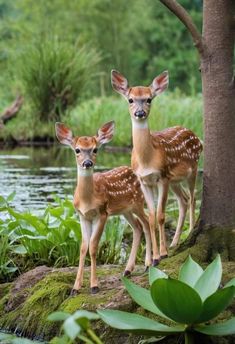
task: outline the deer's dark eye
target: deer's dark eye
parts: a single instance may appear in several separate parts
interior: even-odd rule
[[[151,104],[152,99],[150,98],[148,98],[147,101],[148,104]]]
[[[95,149],[94,147],[93,152],[95,155],[98,151],[98,149],[96,148]]]
[[[79,154],[81,152],[79,148],[76,148],[75,150],[76,154]]]
[[[133,103],[133,99],[131,98],[128,100],[130,104]]]

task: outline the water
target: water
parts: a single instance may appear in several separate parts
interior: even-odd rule
[[[12,149],[8,149],[0,150],[0,183],[1,187],[0,192],[2,196],[7,197],[11,192],[16,192],[12,205],[20,211],[30,210],[36,213],[45,208],[48,202],[52,200],[54,195],[64,198],[67,197],[72,199],[74,190],[76,183],[76,166],[74,154],[69,148],[61,146],[49,147],[20,147]],[[130,154],[122,152],[111,153],[102,149],[97,156],[97,164],[96,169],[101,170],[122,165],[128,165],[130,162]]]

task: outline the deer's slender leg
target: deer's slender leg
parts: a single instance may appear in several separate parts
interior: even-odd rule
[[[153,265],[157,265],[159,262],[159,255],[156,237],[156,214],[154,198],[154,192],[152,188],[148,186],[141,183],[141,186],[145,199],[149,212],[149,222],[151,238],[152,242],[153,256]]]
[[[89,246],[89,252],[91,260],[91,276],[90,283],[91,293],[95,294],[99,291],[96,270],[96,257],[99,241],[104,229],[105,224],[107,220],[107,214],[105,213],[100,215],[99,216],[99,217],[93,221],[92,226],[92,233]]]
[[[124,216],[128,223],[129,223],[133,230],[133,238],[131,250],[130,254],[126,267],[124,274],[124,276],[130,275],[130,273],[134,270],[137,253],[140,244],[142,232],[142,226],[139,220],[137,218],[136,219],[132,213],[125,213]]]
[[[151,241],[151,235],[150,231],[149,222],[142,207],[137,209],[136,208],[135,214],[141,222],[145,237],[146,249],[145,264],[146,268],[151,265],[152,261],[151,246],[152,246]],[[159,252],[158,254],[158,258],[160,261],[160,257]],[[157,247],[157,252],[158,252],[158,248]]]
[[[182,230],[182,229],[187,211],[188,205],[188,200],[189,198],[187,194],[181,185],[177,183],[173,183],[172,182],[171,187],[175,194],[176,195],[179,206],[179,214],[178,221],[174,237],[170,246],[170,247],[174,247],[178,244]]]
[[[197,170],[195,170],[192,174],[187,180],[190,194],[189,206],[189,210],[190,226],[190,232],[193,228],[195,223],[195,192],[194,194],[196,180]]]
[[[169,180],[165,179],[161,179],[158,183],[158,189],[159,193],[158,195],[157,216],[158,228],[159,232],[160,248],[160,254],[161,258],[165,258],[167,255],[167,248],[165,232],[165,210],[167,199],[169,187]]]
[[[88,250],[92,227],[92,222],[88,221],[81,215],[80,216],[80,220],[82,235],[82,241],[80,249],[80,253],[79,264],[78,270],[75,282],[72,290],[72,294],[74,294],[82,287],[85,259]]]

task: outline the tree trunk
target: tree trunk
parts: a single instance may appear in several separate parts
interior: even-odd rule
[[[201,57],[202,84],[204,104],[204,166],[202,202],[199,225],[199,231],[211,228],[218,228],[224,231],[233,229],[235,225],[235,86],[233,72],[234,28],[234,4],[233,0],[205,0],[203,6],[203,35],[204,51]]]
[[[200,220],[203,226],[232,227],[235,225],[235,89],[233,71],[234,29],[234,0],[204,0],[203,21],[203,36],[205,51],[201,59],[202,82],[204,105],[204,170],[202,203]]]

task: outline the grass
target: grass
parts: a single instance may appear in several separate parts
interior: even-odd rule
[[[112,96],[110,97],[103,97],[84,100],[72,110],[64,115],[62,119],[73,130],[75,134],[84,135],[95,135],[99,127],[104,123],[111,120],[115,120],[116,124],[116,132],[111,144],[118,146],[127,146],[131,145],[131,123],[128,111],[128,106],[125,100],[119,96]],[[202,98],[200,94],[193,96],[187,96],[176,90],[174,93],[166,92],[153,101],[150,118],[150,128],[153,130],[160,130],[167,127],[178,125],[184,126],[192,130],[202,139]],[[0,131],[0,139],[9,140],[13,138],[17,141],[44,138],[50,138],[55,139],[54,126],[54,122],[44,123],[39,121],[29,105],[26,101],[21,111],[16,118],[8,122],[4,129]]]

